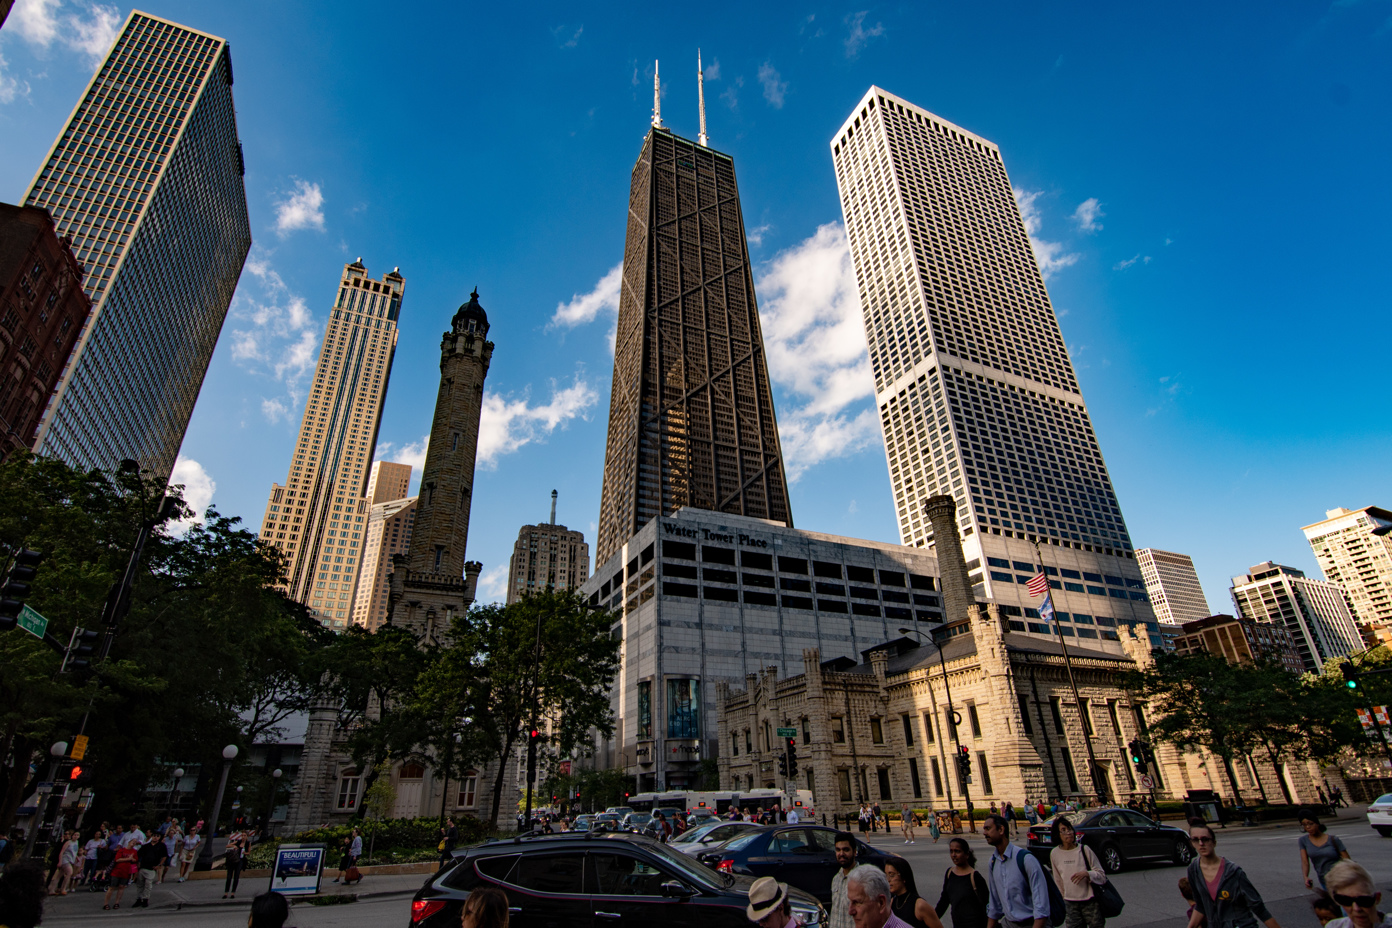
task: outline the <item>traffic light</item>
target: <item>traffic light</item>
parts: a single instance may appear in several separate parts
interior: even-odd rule
[[[15,555],[0,587],[0,631],[9,631],[17,626],[19,616],[24,606],[24,601],[31,592],[33,579],[44,556],[41,552],[28,549],[20,549]]]
[[[796,749],[796,738],[786,738],[787,776],[791,778],[797,776],[798,772]]]
[[[92,784],[94,776],[94,772],[92,766],[88,763],[83,762],[74,765],[70,774],[70,781],[73,786],[84,787]]]
[[[1350,662],[1344,662],[1340,664],[1340,668],[1344,677],[1346,687],[1354,691],[1360,690],[1360,681],[1357,674],[1355,666]]]
[[[1137,773],[1144,775],[1147,773],[1147,764],[1144,745],[1139,739],[1135,739],[1128,743],[1131,761]]]
[[[1156,760],[1155,753],[1151,742],[1141,742],[1142,755],[1148,765],[1156,765]]]
[[[77,627],[73,632],[59,672],[74,672],[84,676],[90,672],[91,657],[94,652],[97,639],[101,636],[100,632]]]
[[[529,730],[529,743],[534,744],[540,740],[540,733],[538,729],[534,728]]]
[[[786,778],[789,776],[788,767],[788,759],[786,754],[779,754],[778,761],[779,772],[782,777]]]
[[[956,760],[960,776],[964,783],[971,783],[971,766],[969,750],[966,746],[959,746]]]

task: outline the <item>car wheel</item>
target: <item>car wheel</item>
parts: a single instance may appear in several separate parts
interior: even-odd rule
[[[1183,866],[1188,864],[1192,858],[1194,853],[1190,844],[1186,839],[1175,839],[1174,846],[1173,860],[1177,864]]]
[[[1375,826],[1378,833],[1383,837],[1392,837],[1392,827],[1386,826]]]
[[[1105,870],[1109,873],[1117,873],[1121,871],[1123,867],[1123,857],[1119,849],[1116,845],[1109,844],[1103,847],[1101,853],[1101,861]]]

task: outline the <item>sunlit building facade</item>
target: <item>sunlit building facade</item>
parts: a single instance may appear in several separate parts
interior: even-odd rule
[[[172,470],[251,242],[243,175],[245,166],[237,133],[230,51],[226,40],[164,19],[132,11],[30,185],[24,203],[48,209],[85,270],[84,289],[94,306],[41,417],[34,450],[81,468],[113,468],[129,457],[162,478]]]

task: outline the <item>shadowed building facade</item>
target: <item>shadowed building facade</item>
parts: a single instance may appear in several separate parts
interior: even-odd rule
[[[392,556],[387,622],[407,627],[424,640],[446,634],[454,614],[468,609],[474,598],[481,563],[465,561],[484,385],[495,344],[486,339],[490,324],[474,290],[468,302],[460,307],[441,341],[441,378],[407,553]]]
[[[793,524],[732,158],[655,125],[649,132],[632,173],[603,486],[595,559],[602,564],[654,518],[687,507]]]

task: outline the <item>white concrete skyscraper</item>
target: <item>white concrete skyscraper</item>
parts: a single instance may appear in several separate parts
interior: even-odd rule
[[[83,286],[94,305],[41,419],[34,450],[81,468],[112,468],[129,457],[163,478],[168,476],[175,462],[251,242],[245,190],[243,156],[237,134],[230,50],[225,39],[133,10],[26,192],[25,204],[47,208],[86,271]]]
[[[1143,548],[1136,551],[1137,559],[1151,604],[1159,621],[1170,624],[1181,624],[1209,617],[1213,614],[1207,603],[1192,560],[1188,555],[1151,548]]]
[[[870,88],[832,140],[831,150],[859,288],[901,540],[916,547],[932,544],[932,527],[923,505],[933,494],[952,494],[976,596],[1000,603],[1018,631],[1043,632],[1024,584],[1037,569],[1033,541],[1041,543],[1064,633],[1084,638],[1115,638],[1116,623],[1145,623],[1158,647],[1158,630],[1105,464],[998,148],[993,143],[877,87]]]
[[[1340,584],[1344,588],[1356,619],[1362,626],[1365,637],[1375,638],[1385,645],[1392,645],[1392,534],[1374,534],[1392,529],[1392,512],[1376,507],[1365,507],[1356,511],[1341,507],[1328,510],[1326,520],[1303,527],[1303,531],[1327,580]]]
[[[1302,571],[1267,561],[1252,567],[1247,575],[1233,576],[1231,594],[1239,615],[1256,621],[1283,626],[1289,633],[1295,649],[1307,672],[1319,673],[1327,660],[1346,656],[1363,649],[1364,644],[1347,601],[1345,591],[1338,584],[1306,577]]]
[[[360,259],[344,266],[285,485],[273,484],[260,536],[283,551],[288,561],[287,591],[294,600],[307,604],[323,625],[345,628],[353,612],[353,594],[361,564],[370,506],[379,501],[366,496],[370,492],[369,474],[398,335],[397,324],[404,292],[404,280],[397,269],[374,281]],[[388,469],[395,477],[395,491],[404,494],[409,468],[403,481],[396,469]]]

